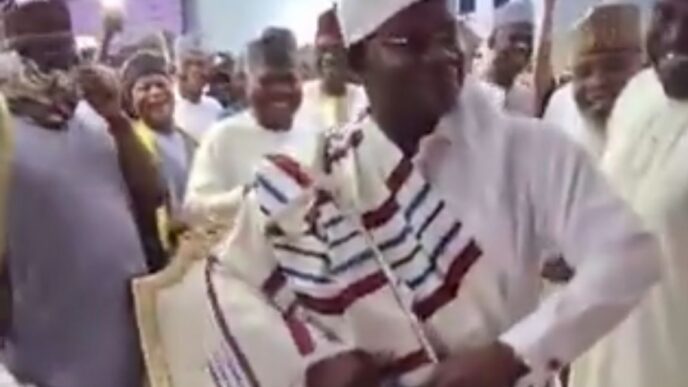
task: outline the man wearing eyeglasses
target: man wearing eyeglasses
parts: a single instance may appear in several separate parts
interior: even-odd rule
[[[220,269],[215,278],[243,284],[217,296],[237,308],[223,316],[233,338],[232,354],[247,378],[263,386],[304,385],[310,387],[378,387],[382,385],[453,387],[542,386],[625,317],[658,279],[658,245],[627,206],[611,190],[584,152],[536,121],[500,114],[471,78],[465,76],[454,20],[445,0],[341,0],[337,6],[352,68],[359,75],[370,99],[370,114],[348,127],[297,149],[268,157],[248,194],[231,240],[215,264]],[[563,289],[540,303],[542,260],[554,251],[566,257],[577,273]]]

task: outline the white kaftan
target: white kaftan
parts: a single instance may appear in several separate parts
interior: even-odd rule
[[[653,70],[647,70],[634,78],[620,97],[611,121],[609,147],[603,161],[603,168],[617,188],[659,238],[663,249],[663,280],[622,325],[597,345],[575,365],[572,387],[688,387],[688,233],[688,103],[667,99]]]

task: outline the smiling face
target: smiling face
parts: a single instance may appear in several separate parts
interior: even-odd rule
[[[653,15],[648,34],[647,47],[648,53],[666,93],[670,97],[681,100],[688,99],[688,0],[657,0],[653,11]]]
[[[533,52],[534,28],[532,24],[528,23],[513,23],[497,28],[489,42],[491,48],[494,52],[494,57],[491,65],[493,75],[496,81],[503,86],[509,86],[516,78],[529,64]]]
[[[451,110],[457,101],[463,78],[463,59],[457,38],[456,23],[444,0],[426,0],[417,3],[391,18],[369,38],[352,49],[349,55],[354,69],[359,73],[368,94],[373,115],[383,129],[405,151],[413,151],[420,138],[433,130],[440,118]]]
[[[254,114],[258,122],[264,127],[271,130],[286,130],[291,129],[294,117],[301,104],[302,98],[301,82],[295,67],[283,67],[260,66],[251,71],[248,76],[248,98]]]
[[[582,113],[600,126],[605,125],[611,113],[617,98],[627,83],[642,67],[642,53],[638,51],[627,50],[616,52],[604,52],[582,55],[575,60],[573,71],[573,83],[575,99]]]
[[[170,130],[173,125],[174,99],[172,89],[172,81],[168,76],[161,74],[151,74],[142,76],[134,83],[131,93],[132,104],[138,117],[152,129],[161,131]]]

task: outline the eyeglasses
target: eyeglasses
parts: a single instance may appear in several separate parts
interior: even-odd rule
[[[441,31],[431,35],[424,35],[420,34],[403,36],[376,36],[382,46],[397,52],[408,54],[423,55],[437,50],[454,55],[460,55],[460,46],[456,32],[453,30]]]

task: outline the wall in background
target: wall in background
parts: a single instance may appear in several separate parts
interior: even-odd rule
[[[334,0],[194,0],[198,18],[197,26],[204,35],[211,46],[217,49],[230,50],[237,53],[244,48],[247,42],[254,38],[267,26],[281,26],[290,28],[294,31],[300,44],[309,43],[313,38],[316,28],[318,15],[333,4]]]
[[[147,34],[163,30],[167,30],[176,34],[182,31],[182,2],[187,0],[123,0],[126,9],[124,33],[121,39],[126,42],[132,42]],[[68,0],[76,33],[80,35],[100,36],[102,21],[101,14],[101,0]]]
[[[269,25],[287,26],[295,31],[301,44],[310,42],[315,31],[317,17],[324,9],[333,4],[333,0],[185,0],[195,3],[194,7],[197,20],[196,26],[204,33],[212,47],[237,51],[243,49],[246,42],[253,38],[265,27]],[[621,0],[557,0],[556,35],[563,40],[567,31],[585,12],[590,6],[604,2],[612,2]],[[493,0],[476,0],[482,32],[487,33],[490,27]],[[624,0],[638,4],[647,11],[654,0]],[[542,11],[542,0],[533,0],[538,16]]]

